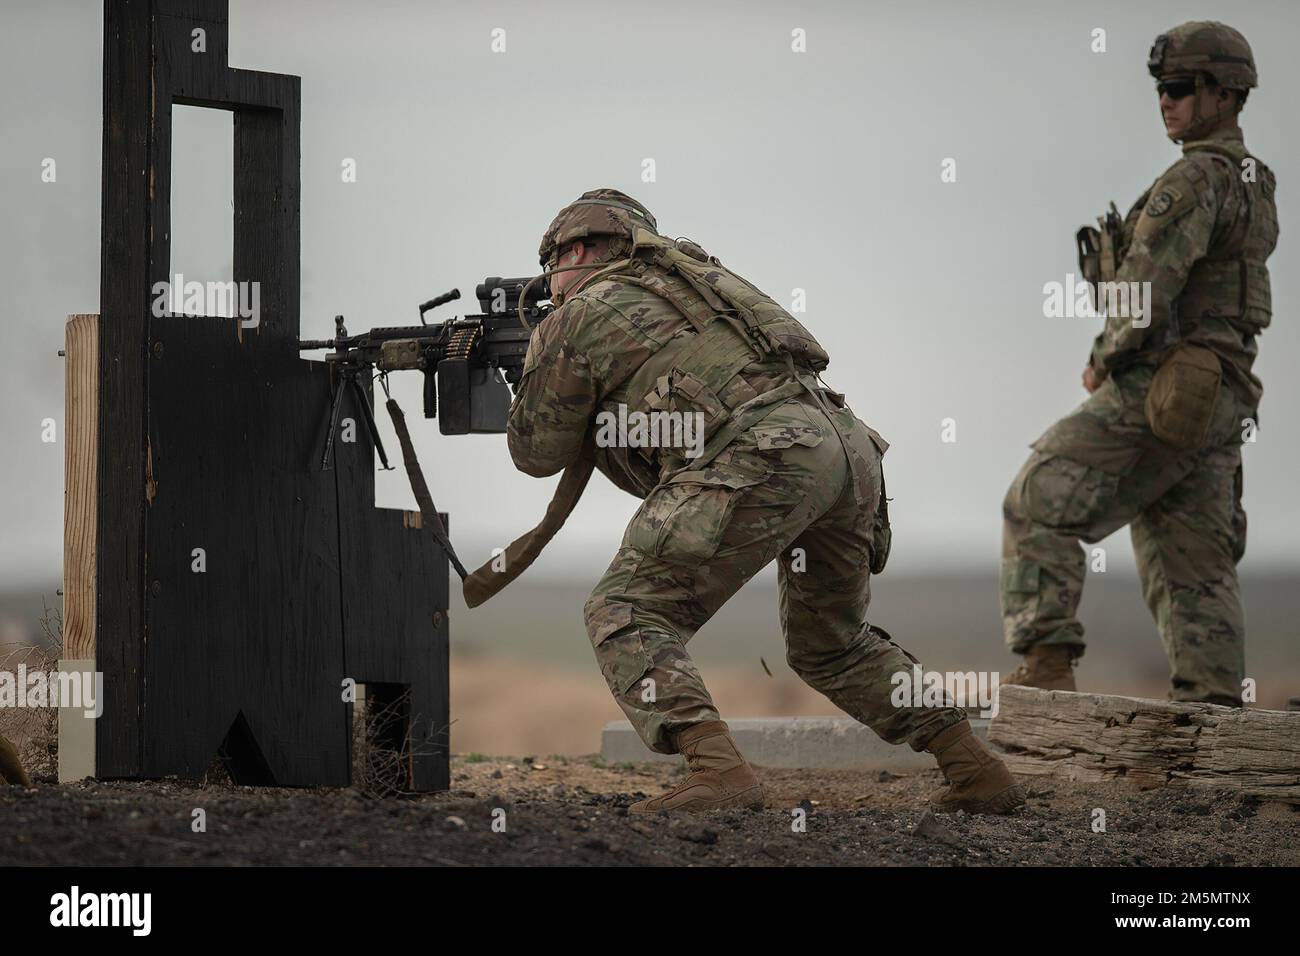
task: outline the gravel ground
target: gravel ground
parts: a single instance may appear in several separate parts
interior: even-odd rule
[[[682,771],[659,765],[605,767],[598,758],[485,758],[474,755],[453,760],[453,789],[447,793],[375,800],[356,790],[289,790],[176,782],[55,784],[47,781],[31,792],[0,787],[0,865],[354,865],[821,865],[1300,866],[1300,812],[1286,804],[1256,802],[1224,791],[1162,789],[1144,792],[1129,786],[1032,781],[1029,805],[1010,817],[933,816],[925,811],[925,795],[942,784],[937,770],[902,776],[834,771],[760,770],[769,797],[763,811],[722,811],[695,817],[628,817],[626,807],[635,800],[664,791]],[[206,833],[192,830],[196,808],[206,815]],[[1093,832],[1097,808],[1105,811],[1105,832]]]

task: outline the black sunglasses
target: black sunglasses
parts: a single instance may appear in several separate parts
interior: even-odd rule
[[[1182,79],[1180,80],[1162,81],[1157,83],[1156,89],[1159,96],[1167,95],[1173,100],[1180,100],[1194,93],[1196,89],[1195,79]]]

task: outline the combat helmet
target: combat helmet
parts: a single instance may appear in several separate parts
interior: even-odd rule
[[[555,217],[543,235],[539,249],[539,262],[545,268],[557,251],[572,242],[589,237],[613,236],[628,240],[629,250],[634,227],[641,227],[657,233],[657,221],[645,206],[621,191],[609,187],[589,191],[562,209]]]
[[[1258,85],[1253,53],[1245,37],[1238,31],[1222,23],[1211,21],[1192,21],[1176,27],[1157,37],[1150,51],[1148,66],[1150,74],[1157,79],[1178,75],[1208,74],[1222,87],[1233,90],[1248,90]]]
[[[1190,21],[1157,36],[1147,60],[1150,75],[1159,80],[1182,76],[1193,76],[1197,95],[1191,124],[1184,133],[1169,136],[1176,142],[1202,138],[1219,118],[1217,108],[1214,116],[1202,116],[1199,93],[1205,86],[1207,77],[1222,88],[1239,92],[1243,101],[1247,91],[1258,84],[1253,54],[1247,41],[1239,31],[1217,21]]]

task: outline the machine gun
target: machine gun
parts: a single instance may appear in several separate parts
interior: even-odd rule
[[[376,328],[356,335],[349,335],[341,315],[335,317],[336,334],[333,339],[299,341],[300,350],[334,349],[325,359],[336,372],[336,384],[321,469],[328,471],[341,412],[343,392],[352,391],[385,470],[390,468],[360,377],[376,371],[387,393],[386,374],[396,370],[421,370],[424,375],[423,401],[424,417],[438,419],[441,434],[504,433],[512,394],[507,386],[519,383],[532,329],[553,311],[546,282],[534,282],[521,306],[520,298],[531,279],[490,277],[475,288],[481,313],[432,324],[425,322],[426,312],[461,297],[457,288],[419,305],[421,326]]]
[[[363,377],[376,373],[387,397],[386,405],[402,448],[404,464],[422,515],[462,580],[469,574],[458,557],[431,498],[399,406],[387,391],[388,372],[417,369],[424,373],[424,417],[438,418],[441,434],[505,433],[511,397],[509,387],[520,381],[531,332],[552,310],[547,283],[524,278],[489,277],[476,287],[476,297],[483,313],[429,325],[424,314],[440,305],[461,298],[457,288],[419,305],[420,326],[376,328],[358,335],[349,335],[341,315],[335,317],[336,336],[328,340],[299,340],[300,350],[333,349],[325,358],[335,373],[333,398],[321,469],[329,470],[345,392],[351,392],[385,470],[391,470],[374,418]]]

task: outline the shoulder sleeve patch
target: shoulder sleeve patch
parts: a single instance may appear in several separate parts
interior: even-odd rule
[[[1149,198],[1143,210],[1144,214],[1153,218],[1164,215],[1172,209],[1176,201],[1181,198],[1181,193],[1176,187],[1165,186]]]
[[[1197,176],[1194,182],[1183,168],[1184,163],[1178,163],[1150,188],[1145,204],[1134,226],[1134,238],[1149,240],[1196,207],[1201,200],[1197,182],[1204,182],[1203,177]]]

